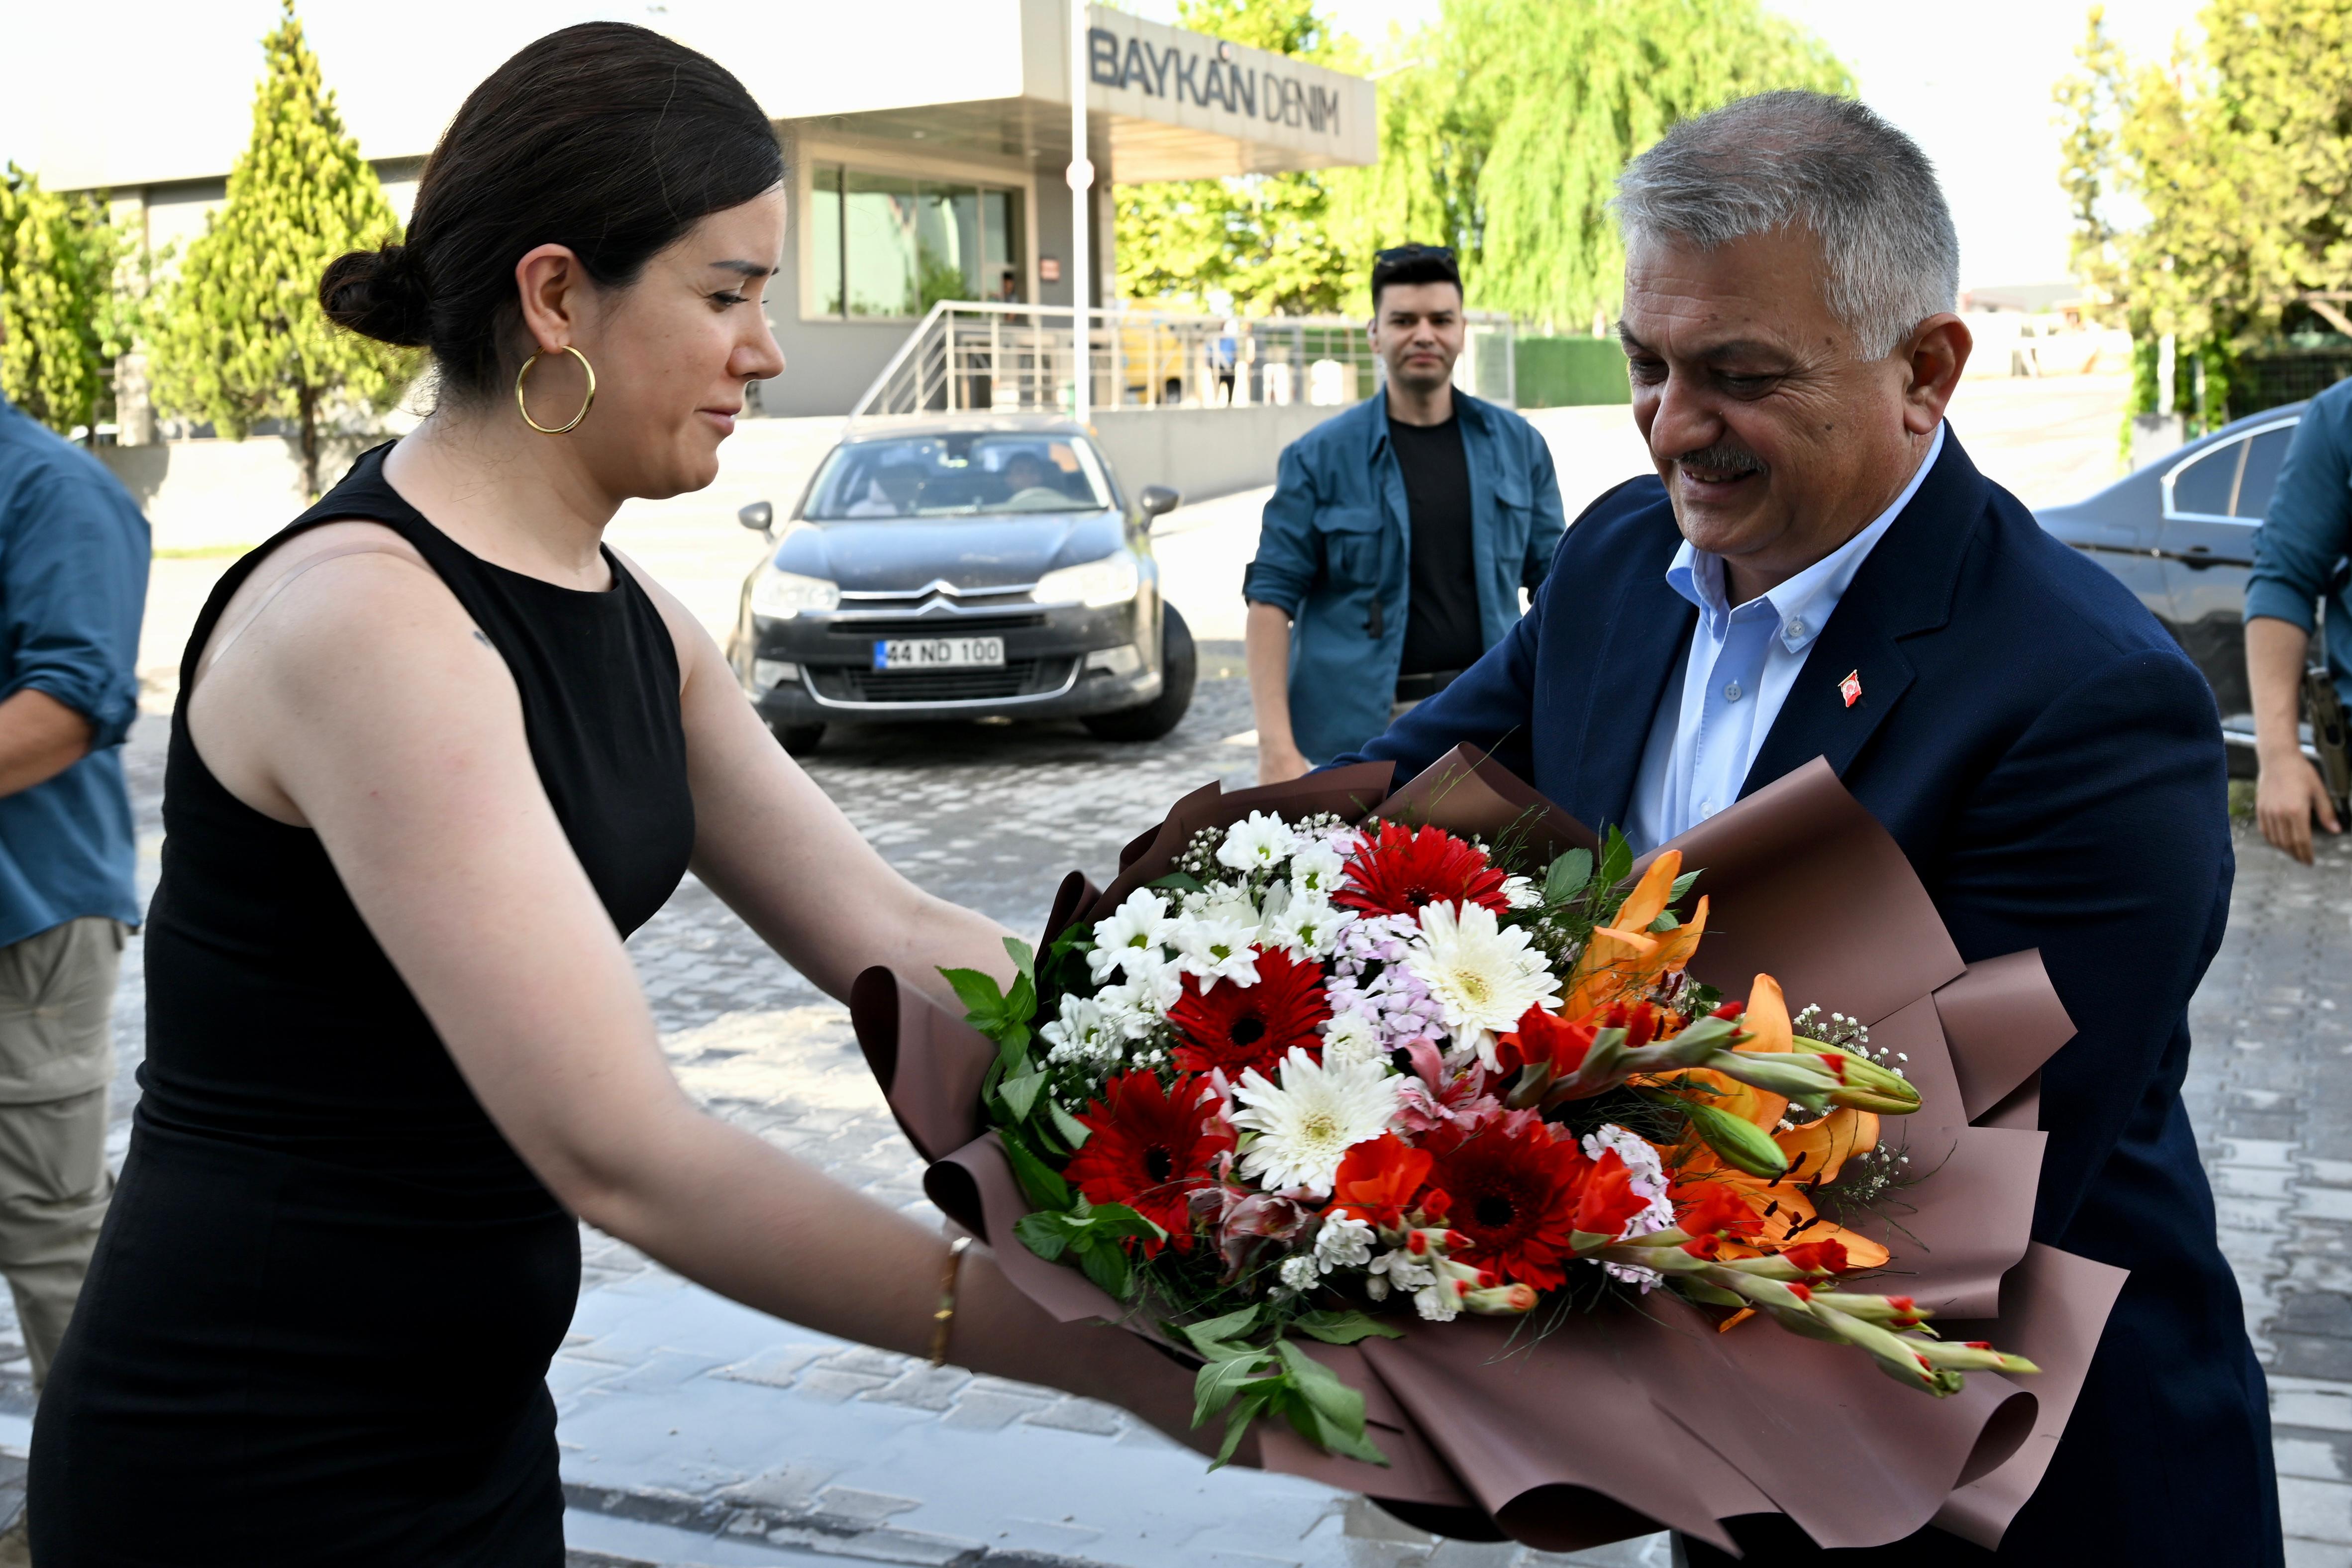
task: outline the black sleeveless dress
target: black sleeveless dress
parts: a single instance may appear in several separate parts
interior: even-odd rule
[[[225,604],[268,549],[308,526],[353,517],[388,523],[418,550],[504,658],[520,692],[531,755],[558,818],[617,929],[625,935],[655,913],[681,880],[693,839],[675,646],[656,605],[617,561],[608,592],[572,591],[483,562],[438,531],[383,479],[383,447],[369,452],[320,503],[226,574],[189,642],[167,760],[162,877],[146,927],[149,1041],[128,1160],[87,1283],[37,1415],[27,1516],[43,1568],[124,1564],[362,1564],[558,1568],[563,1561],[554,1410],[543,1376],[574,1311],[580,1268],[576,1226],[493,1126],[350,900],[315,834],[270,820],[234,798],[205,768],[186,729],[188,679]]]

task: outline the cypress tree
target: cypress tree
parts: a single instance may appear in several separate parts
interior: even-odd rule
[[[130,301],[116,295],[115,270],[128,246],[108,217],[102,196],[68,196],[43,190],[35,177],[11,163],[0,182],[0,390],[19,407],[61,434],[94,426],[112,410],[111,363],[125,349],[131,318]]]
[[[226,202],[187,251],[155,348],[156,402],[166,412],[211,421],[223,434],[240,438],[259,420],[274,417],[294,427],[308,492],[316,495],[322,437],[348,413],[385,408],[396,398],[409,369],[409,356],[339,331],[324,316],[315,294],[326,263],[345,251],[397,238],[401,229],[377,176],[347,132],[290,1],[284,0],[281,24],[265,41],[267,69],[256,97],[251,142],[229,174]]]

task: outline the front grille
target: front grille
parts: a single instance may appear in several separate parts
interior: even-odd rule
[[[985,668],[882,672],[856,668],[810,668],[807,672],[818,695],[829,700],[912,704],[1001,700],[1040,695],[1057,690],[1070,679],[1074,658],[1013,660],[1001,668]]]
[[[1013,616],[941,616],[905,619],[835,620],[828,627],[833,636],[856,638],[962,637],[1000,635],[1016,630],[1034,629],[1045,626],[1048,618],[1042,613]]]

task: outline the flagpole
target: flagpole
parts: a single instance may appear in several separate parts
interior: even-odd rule
[[[1090,193],[1096,174],[1087,154],[1087,60],[1088,8],[1087,0],[1069,0],[1069,88],[1071,101],[1072,153],[1066,174],[1072,199],[1072,260],[1074,384],[1074,416],[1080,425],[1089,422],[1091,415],[1091,375],[1088,302],[1091,286],[1091,230]]]

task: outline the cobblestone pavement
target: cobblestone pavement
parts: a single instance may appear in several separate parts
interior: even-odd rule
[[[840,1558],[978,1568],[1298,1564],[1300,1568],[1500,1568],[1504,1563],[1664,1568],[1663,1537],[1569,1557],[1430,1541],[1364,1505],[1302,1481],[1235,1470],[1205,1475],[1199,1458],[1107,1407],[855,1347],[735,1306],[677,1279],[611,1239],[583,1230],[583,1289],[572,1331],[553,1368],[575,1565],[797,1564]],[[2352,845],[2332,845],[2311,871],[2245,840],[2230,937],[2197,1002],[2189,1099],[2221,1205],[2222,1231],[2273,1384],[2283,1492],[2297,1568],[2352,1568],[2352,1094],[2338,1087],[2352,1041]],[[1108,870],[1118,847],[1183,792],[1213,777],[1246,784],[1255,764],[1237,645],[1207,641],[1194,711],[1167,741],[1132,748],[1097,742],[1075,727],[972,725],[832,734],[808,771],[894,865],[930,889],[1033,931],[1066,869]],[[691,879],[630,944],[680,1081],[708,1107],[875,1196],[924,1213],[915,1156],[891,1123],[837,1005],[815,992]],[[29,1384],[5,1297],[0,1297],[0,1514],[7,1511],[29,1427]],[[127,750],[148,888],[155,871],[164,720],[142,718]],[[127,953],[116,1025],[121,1053],[112,1153],[121,1160],[144,1021],[141,945]],[[1209,521],[1210,508],[1188,509],[1200,533],[1164,545],[1171,579],[1213,580],[1247,517]],[[1233,634],[1216,605],[1188,611],[1209,637]]]
[[[1318,1568],[1561,1563],[1664,1568],[1661,1539],[1560,1559],[1496,1547],[1437,1544],[1307,1482],[1235,1471],[1205,1476],[1198,1458],[1106,1407],[854,1347],[721,1301],[595,1233],[583,1231],[583,1289],[573,1331],[553,1367],[575,1564],[789,1564],[849,1556],[887,1563],[1149,1568],[1177,1564]],[[2245,837],[2228,941],[2197,1001],[2189,1100],[2221,1201],[2222,1231],[2273,1384],[2283,1494],[2297,1568],[2352,1568],[2352,845],[2332,842],[2308,871]],[[810,772],[895,864],[929,889],[1033,928],[1065,869],[1110,866],[1117,846],[1183,791],[1213,776],[1246,784],[1253,754],[1224,742],[1249,723],[1235,649],[1209,645],[1194,714],[1169,741],[1132,749],[1097,742],[1075,729],[976,726],[830,738]],[[814,992],[691,880],[630,943],[680,1080],[709,1107],[884,1200],[919,1210],[916,1159],[890,1122],[838,1005]],[[0,1490],[4,1512],[29,1429],[29,1384],[1,1299]],[[128,751],[150,886],[155,863],[163,721],[142,720]],[[117,1016],[122,1058],[113,1152],[121,1154],[143,1021],[140,948],[131,944]]]

